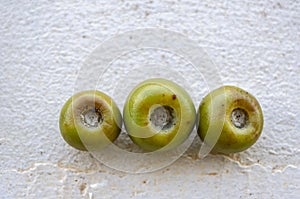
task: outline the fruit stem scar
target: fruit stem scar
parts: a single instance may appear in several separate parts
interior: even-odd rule
[[[164,130],[168,129],[172,127],[175,120],[174,112],[173,108],[172,108],[168,106],[158,106],[160,107],[156,107],[151,113],[150,111],[150,117],[149,119],[151,123],[156,129],[160,130]]]
[[[238,108],[234,109],[231,113],[231,121],[233,125],[237,128],[241,128],[240,129],[245,127],[248,123],[248,113],[244,110],[240,108]]]
[[[102,114],[101,116],[100,110],[99,110],[95,108],[92,108],[82,111],[80,115],[81,121],[85,126],[90,127],[98,127],[103,121]]]

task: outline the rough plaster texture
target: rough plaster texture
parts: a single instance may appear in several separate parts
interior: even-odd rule
[[[254,0],[212,1],[172,0],[160,2],[155,0],[145,1],[46,1],[4,1],[0,2],[0,48],[1,73],[0,78],[0,120],[0,158],[0,198],[224,198],[299,198],[300,170],[300,150],[299,146],[300,112],[300,57],[300,2],[296,0],[252,1]],[[107,167],[87,153],[77,151],[66,144],[61,138],[58,127],[59,111],[66,99],[72,95],[74,87],[82,62],[100,43],[116,34],[135,29],[144,27],[164,28],[182,33],[203,47],[217,66],[223,83],[240,86],[255,95],[261,103],[265,118],[265,126],[262,135],[257,143],[247,151],[232,155],[210,155],[203,159],[197,158],[200,143],[199,139],[195,139],[195,143],[183,156],[170,166],[151,173],[141,174],[128,174]],[[176,65],[180,68],[181,60],[168,54],[159,57],[152,50],[133,53],[117,60],[112,64],[121,65],[136,64],[151,57],[157,62]],[[191,93],[197,107],[207,90],[198,88],[200,94]],[[135,147],[123,136],[117,142],[123,143],[127,148]],[[116,95],[115,99],[121,107],[125,100]],[[109,83],[102,89],[109,93]],[[190,79],[191,85],[196,87],[197,83]],[[120,73],[112,73],[116,79]],[[128,77],[128,82],[134,81]]]

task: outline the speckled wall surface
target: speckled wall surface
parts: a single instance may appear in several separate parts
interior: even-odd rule
[[[0,101],[1,117],[0,134],[1,161],[0,168],[0,186],[1,198],[225,198],[298,198],[300,193],[300,150],[299,146],[300,88],[300,2],[296,0],[256,1],[250,0],[242,1],[238,0],[196,1],[189,0],[147,1],[34,1],[8,1],[2,0],[0,4],[0,44],[1,50]],[[237,85],[254,94],[260,102],[264,112],[265,124],[262,135],[256,144],[247,151],[232,155],[209,155],[203,159],[197,158],[200,142],[197,136],[192,147],[174,163],[157,171],[141,174],[130,174],[107,167],[88,153],[77,151],[66,144],[61,137],[58,127],[58,120],[60,109],[65,101],[72,95],[83,61],[104,41],[115,35],[140,28],[161,28],[182,33],[203,48],[216,65],[223,84]],[[153,50],[130,53],[114,61],[115,69],[125,70],[124,72],[113,71],[105,80],[103,90],[113,96],[121,108],[125,100],[119,95],[112,95],[109,78],[118,81],[126,71],[122,65],[133,65],[151,60],[185,71],[181,66],[186,62],[168,52],[157,52]],[[196,107],[200,103],[201,99],[208,91],[199,87],[192,74],[189,80],[188,74],[186,81],[194,88],[191,94]],[[117,140],[129,149],[135,146],[124,136]],[[136,80],[128,76],[126,82],[131,83]],[[214,73],[207,80],[215,78]]]

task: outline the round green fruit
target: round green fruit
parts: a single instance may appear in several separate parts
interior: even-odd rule
[[[161,149],[164,150],[171,149],[183,143],[187,139],[194,127],[196,115],[195,107],[189,95],[183,88],[171,81],[159,78],[147,80],[141,83],[134,88],[129,95],[126,101],[123,114],[125,127],[129,135],[133,142],[146,151],[153,151]]]
[[[198,114],[199,121],[197,122],[198,128],[197,130],[201,140],[210,146],[214,152],[231,153],[239,152],[245,150],[254,144],[261,134],[263,127],[263,114],[259,103],[253,95],[240,88],[232,86],[223,86],[209,93],[202,101],[199,107]]]
[[[117,138],[121,130],[122,118],[120,111],[114,101],[107,95],[99,91],[93,90],[83,91],[76,94],[69,98],[61,110],[59,124],[62,137],[68,144],[77,149],[85,151],[90,150],[98,150],[106,146]]]

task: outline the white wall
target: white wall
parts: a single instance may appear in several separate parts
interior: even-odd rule
[[[2,198],[146,198],[185,198],[222,198],[295,198],[299,195],[300,173],[299,123],[300,111],[300,75],[300,2],[292,0],[262,1],[219,0],[215,1],[169,0],[162,3],[158,1],[59,1],[32,1],[4,1],[0,2],[0,46],[1,50],[0,63],[1,70],[0,81],[0,120],[0,161],[0,190]],[[223,84],[230,84],[244,88],[256,96],[263,108],[265,119],[263,134],[255,145],[245,152],[227,156],[223,155],[210,155],[203,159],[197,158],[200,142],[198,138],[190,149],[179,159],[171,165],[154,172],[143,174],[130,174],[107,167],[87,153],[78,151],[68,146],[61,137],[58,127],[58,120],[60,109],[65,101],[72,95],[82,63],[99,44],[115,35],[128,31],[146,27],[163,28],[184,34],[204,49],[216,65]],[[178,57],[166,52],[158,58],[159,53],[150,50],[126,55],[112,62],[112,73],[105,76],[103,90],[111,95],[121,108],[125,100],[112,92],[110,85],[112,79],[117,80],[126,77],[116,69],[125,70],[142,62],[154,61],[185,71],[182,66],[185,62]],[[190,90],[196,107],[208,90],[201,87],[201,81],[187,75],[186,80],[193,89]],[[130,149],[134,147],[124,135],[117,141]],[[215,78],[215,74],[211,74],[205,81]],[[127,83],[133,83],[135,79],[130,77]]]

